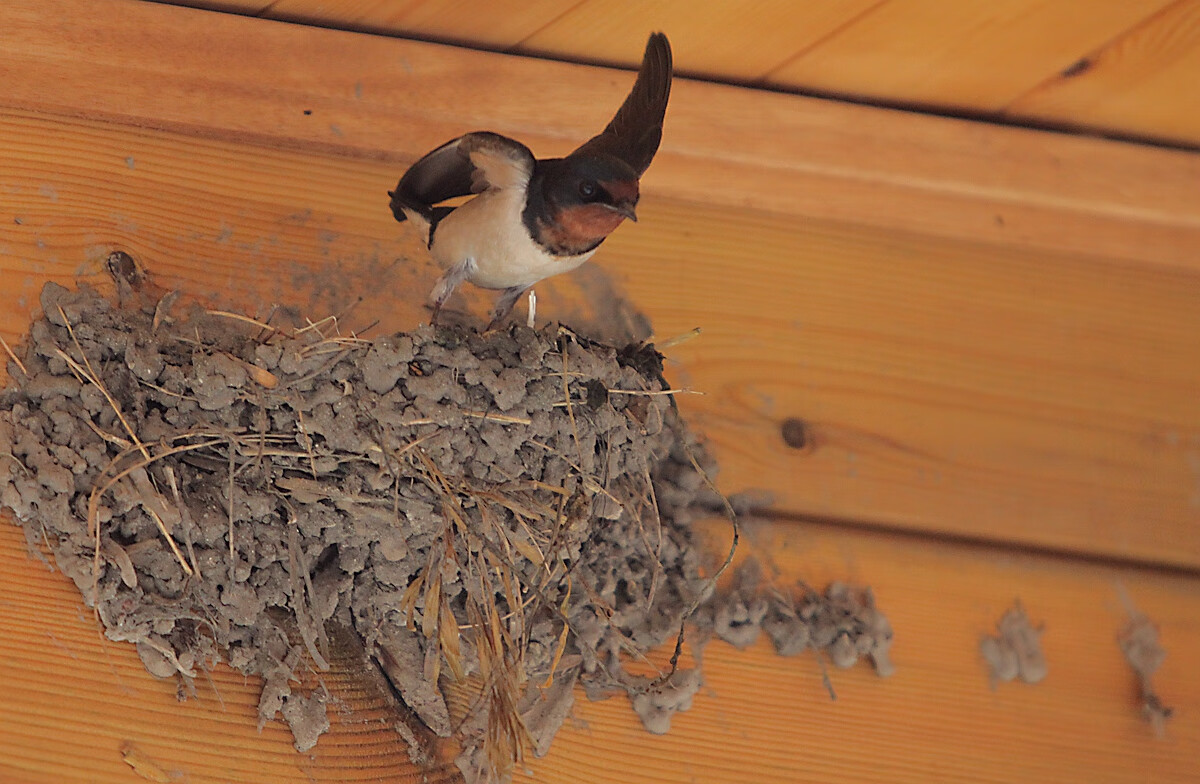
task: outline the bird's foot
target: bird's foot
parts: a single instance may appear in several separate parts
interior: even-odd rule
[[[510,315],[520,297],[529,288],[525,286],[515,286],[504,289],[493,308],[490,321],[484,332],[493,331]]]
[[[431,325],[435,325],[442,308],[459,285],[475,271],[475,263],[473,259],[468,258],[452,266],[439,278],[430,294],[430,299],[433,305],[433,312],[431,318]]]

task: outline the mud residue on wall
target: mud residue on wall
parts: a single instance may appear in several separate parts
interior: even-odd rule
[[[1136,608],[1129,597],[1122,590],[1122,598],[1130,615],[1117,637],[1118,644],[1137,681],[1139,700],[1142,715],[1160,738],[1165,736],[1166,722],[1173,714],[1173,709],[1164,703],[1153,684],[1153,677],[1162,665],[1166,657],[1166,651],[1160,643],[1158,626],[1147,615]]]
[[[990,682],[993,688],[1000,682],[1007,682],[1018,678],[1027,683],[1038,683],[1047,676],[1048,666],[1041,645],[1042,627],[1033,625],[1021,604],[1018,600],[1003,615],[997,623],[997,633],[993,636],[984,636],[980,642],[980,651],[989,669]]]
[[[750,647],[764,632],[779,655],[794,656],[812,649],[822,667],[825,660],[842,669],[852,667],[865,657],[882,678],[894,674],[896,668],[891,658],[893,630],[886,616],[877,608],[873,591],[869,587],[855,586],[839,581],[832,582],[822,592],[800,582],[794,589],[765,580],[760,562],[749,556],[737,567],[729,586],[715,593],[691,619],[699,638],[708,633],[739,648]],[[826,674],[826,685],[831,697],[837,698],[832,682]]]

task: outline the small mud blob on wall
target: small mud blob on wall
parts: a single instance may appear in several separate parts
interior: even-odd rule
[[[665,731],[672,712],[686,708],[701,682],[700,672],[681,670],[665,682],[648,683],[625,672],[622,661],[675,638],[683,614],[709,591],[690,532],[691,510],[716,506],[692,459],[715,470],[675,411],[653,348],[621,351],[580,338],[564,328],[515,328],[489,334],[427,327],[370,341],[337,333],[331,320],[291,329],[150,295],[118,277],[122,303],[49,283],[40,296],[44,317],[35,321],[0,399],[0,503],[14,511],[33,543],[45,541],[113,640],[132,641],[152,674],[189,681],[222,659],[241,672],[264,676],[259,722],[281,716],[293,725],[297,748],[309,749],[327,726],[324,693],[292,691],[297,672],[328,669],[350,633],[364,660],[383,673],[422,726],[406,731],[416,753],[421,735],[458,737],[465,749],[459,763],[471,780],[506,771],[527,747],[541,755],[571,707],[572,685],[581,680],[590,694],[627,693],[652,731]]]
[[[1137,677],[1142,715],[1152,726],[1159,737],[1165,736],[1165,724],[1173,713],[1173,709],[1164,704],[1153,686],[1152,677],[1161,666],[1166,656],[1166,651],[1160,644],[1158,627],[1149,617],[1132,606],[1132,602],[1127,600],[1130,614],[1127,622],[1118,635],[1118,643],[1125,658]]]
[[[992,686],[1002,681],[1006,682],[1018,678],[1027,683],[1038,683],[1046,677],[1048,670],[1047,663],[1041,648],[1040,637],[1045,629],[1032,625],[1021,604],[1018,600],[1015,605],[1006,611],[997,624],[997,635],[984,637],[980,643],[980,651],[989,667]]]
[[[888,677],[896,672],[891,656],[893,632],[889,619],[877,608],[872,588],[854,586],[839,581],[831,582],[822,593],[801,583],[797,591],[770,584],[764,578],[762,566],[756,557],[747,557],[736,569],[729,587],[719,591],[701,609],[694,621],[702,629],[739,648],[745,648],[757,642],[760,631],[765,632],[779,656],[794,656],[812,648],[823,666],[823,656],[840,669],[852,667],[863,657],[867,657],[879,676]],[[832,682],[825,679],[831,697],[836,698]]]

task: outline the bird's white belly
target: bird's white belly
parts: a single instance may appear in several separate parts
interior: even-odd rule
[[[470,258],[473,270],[467,279],[479,287],[490,289],[504,289],[517,286],[528,287],[545,278],[575,269],[589,259],[594,251],[572,257],[554,257],[534,241],[524,224],[521,215],[525,201],[524,189],[485,191],[456,209],[439,223],[435,231],[431,253],[443,268],[449,268]]]

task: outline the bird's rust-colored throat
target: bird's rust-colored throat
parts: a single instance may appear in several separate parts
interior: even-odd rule
[[[549,238],[554,246],[571,248],[576,247],[584,248],[593,246],[613,231],[625,220],[625,216],[608,206],[600,204],[585,204],[561,208],[556,222],[546,227]]]

